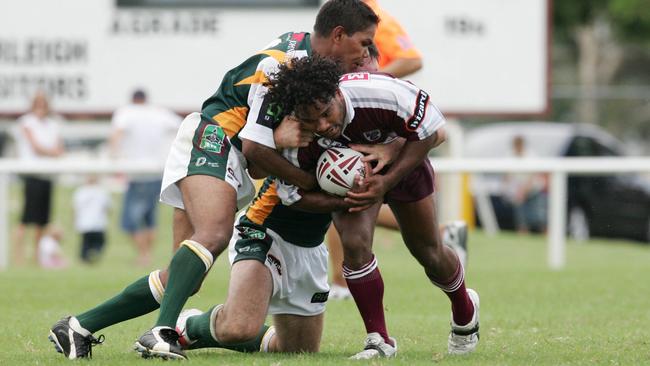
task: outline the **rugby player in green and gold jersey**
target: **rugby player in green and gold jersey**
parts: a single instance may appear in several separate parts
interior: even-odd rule
[[[111,299],[79,315],[64,317],[50,329],[50,338],[56,349],[70,359],[90,357],[92,345],[102,342],[92,334],[108,326],[152,312],[161,307],[155,326],[136,340],[135,349],[144,357],[156,357],[172,359],[186,359],[178,341],[179,336],[174,328],[179,314],[188,297],[197,291],[215,259],[226,249],[232,233],[235,213],[252,199],[254,188],[246,171],[247,163],[241,151],[247,149],[241,139],[256,142],[256,128],[244,135],[240,133],[247,124],[264,129],[264,121],[259,121],[258,114],[264,119],[270,106],[263,104],[265,76],[290,58],[307,56],[313,53],[339,61],[345,69],[351,70],[363,62],[367,56],[379,19],[371,9],[358,0],[330,0],[322,6],[317,16],[313,33],[287,33],[273,41],[266,49],[247,59],[241,65],[227,73],[215,95],[205,102],[201,113],[190,114],[183,122],[172,147],[165,168],[160,200],[175,207],[173,241],[180,244],[167,269],[156,271],[137,280]],[[263,151],[266,159],[263,166],[250,167],[254,176],[273,175],[304,189],[316,187],[315,177],[295,167],[269,146],[285,147],[262,141],[267,146],[266,150],[258,148],[252,152]],[[313,137],[309,134],[294,128],[296,147],[303,145]],[[307,130],[326,136],[331,132],[328,127],[321,130]]]

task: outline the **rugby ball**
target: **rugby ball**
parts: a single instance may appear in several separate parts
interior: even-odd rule
[[[337,148],[330,148],[323,152],[319,158],[316,173],[318,183],[323,190],[334,195],[343,196],[351,189],[354,181],[354,178],[357,174],[365,178],[365,166],[361,159],[364,154],[349,148]]]

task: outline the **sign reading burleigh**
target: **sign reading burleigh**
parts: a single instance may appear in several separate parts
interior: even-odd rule
[[[42,89],[49,97],[56,113],[109,116],[118,107],[128,102],[133,90],[140,88],[147,91],[151,102],[184,113],[199,110],[202,102],[215,91],[225,73],[248,57],[256,53],[263,42],[290,29],[312,29],[313,16],[306,14],[290,25],[281,19],[268,25],[268,13],[252,7],[238,7],[239,1],[232,1],[231,7],[220,7],[221,3],[177,1],[174,7],[158,6],[162,3],[171,4],[169,0],[159,2],[147,0],[67,0],[63,3],[47,0],[23,0],[9,4],[0,3],[0,115],[18,115],[26,111],[35,92]],[[299,7],[300,12],[310,9],[315,13],[319,7]]]
[[[89,81],[87,73],[80,71],[87,67],[89,60],[89,44],[85,39],[64,37],[10,37],[0,36],[0,100],[9,101],[17,99],[29,100],[37,90],[44,90],[51,98],[76,102],[84,102],[88,96]]]
[[[50,96],[54,111],[59,113],[109,116],[117,108],[126,103],[136,87],[146,90],[152,103],[170,108],[180,113],[199,111],[203,101],[215,92],[226,72],[259,52],[264,43],[290,31],[308,31],[312,29],[320,0],[30,0],[10,1],[0,1],[0,115],[17,115],[27,110],[34,92],[40,88]],[[428,65],[408,79],[430,94],[430,100],[446,114],[483,115],[513,113],[520,115],[543,113],[548,110],[549,30],[550,0],[427,0],[400,0],[381,3],[396,19],[405,19],[413,43],[422,54]],[[416,129],[425,110],[417,108],[407,127]],[[369,75],[358,72],[345,77],[348,82],[363,83]],[[276,110],[271,109],[259,123],[272,124]],[[288,41],[295,45],[307,35],[293,32]],[[445,50],[446,57],[440,57],[440,50]]]

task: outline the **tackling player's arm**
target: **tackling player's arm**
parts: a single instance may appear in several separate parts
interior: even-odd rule
[[[263,171],[266,176],[270,175],[280,177],[285,181],[290,183],[307,191],[312,190],[317,187],[317,182],[315,176],[294,166],[277,152],[277,150],[268,147],[256,142],[242,138],[243,149],[243,153],[249,162],[260,171]]]
[[[367,206],[367,202],[355,203],[348,202],[342,197],[332,195],[320,190],[306,191],[277,180],[277,193],[283,204],[297,210],[314,213],[327,213],[346,210],[355,207]],[[360,181],[356,177],[352,190],[357,191],[365,189],[359,185]]]
[[[344,198],[331,195],[321,191],[310,191],[308,192],[301,192],[302,198],[291,206],[291,208],[301,211],[316,213],[328,213],[338,211],[346,210],[353,206],[345,201]]]

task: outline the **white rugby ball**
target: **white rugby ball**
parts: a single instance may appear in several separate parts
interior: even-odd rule
[[[359,175],[365,178],[365,168],[364,164],[361,160],[364,154],[349,148],[330,148],[323,152],[319,158],[316,173],[318,183],[323,190],[329,193],[340,196],[344,196],[352,187],[355,175]]]

